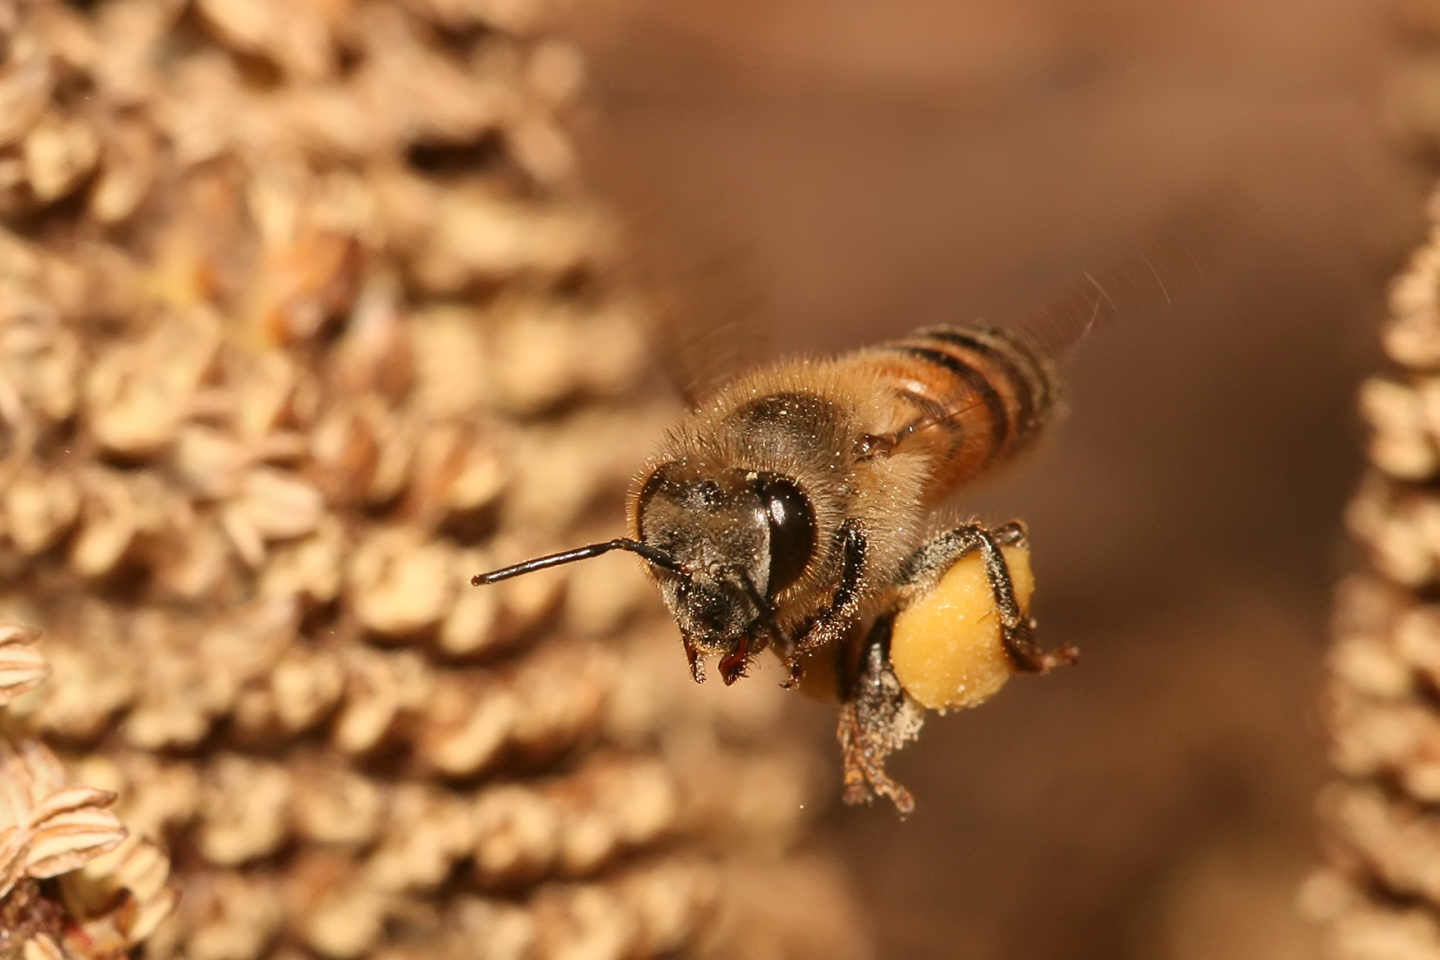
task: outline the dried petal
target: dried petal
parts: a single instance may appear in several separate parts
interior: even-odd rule
[[[22,138],[41,116],[49,100],[54,79],[50,53],[35,34],[23,34],[14,39],[10,48],[7,68],[0,77],[0,146],[8,145]]]
[[[304,772],[297,784],[295,798],[296,827],[302,835],[317,842],[353,846],[370,842],[379,830],[384,809],[382,793],[375,783],[353,772],[337,768],[322,768]]]
[[[0,624],[0,705],[8,704],[17,697],[38,687],[51,672],[44,657],[33,645],[39,635],[39,630],[12,624]]]
[[[463,776],[479,772],[494,762],[512,739],[521,706],[508,688],[461,677],[446,676],[438,687],[427,714],[425,727],[416,745],[417,753],[436,769],[448,775]]]
[[[148,937],[159,923],[174,910],[177,900],[177,890],[169,885],[170,859],[156,843],[133,834],[115,849],[93,860],[81,869],[65,875],[60,880],[62,895],[71,915],[79,917],[97,917],[109,910],[111,919],[126,947],[135,945]],[[117,899],[122,892],[129,892],[128,900]]]
[[[88,807],[101,808],[111,806],[117,797],[113,792],[83,785],[71,785],[50,794],[34,807],[31,816],[31,822],[38,828],[44,828],[50,825],[52,818],[81,811]]]
[[[261,579],[261,593],[268,596],[300,595],[317,605],[332,602],[340,592],[346,539],[344,529],[336,519],[327,516],[321,520],[314,535],[272,552]]]
[[[211,863],[224,866],[240,864],[271,853],[283,843],[288,831],[292,786],[289,772],[282,765],[249,759],[236,754],[224,754],[210,766],[203,788],[199,842],[200,852]]]
[[[435,627],[447,611],[457,584],[452,575],[452,549],[442,542],[428,539],[423,531],[414,528],[394,527],[378,531],[358,546],[349,564],[347,592],[359,619],[368,629],[390,637],[405,637]]]
[[[76,869],[100,854],[117,846],[127,835],[127,829],[113,813],[92,806],[57,814],[46,819],[35,827],[26,857],[27,875],[40,879],[51,877]]]
[[[391,736],[402,719],[418,715],[429,703],[434,693],[434,678],[422,658],[409,651],[392,654],[360,649],[350,651],[345,663],[347,678],[344,706],[335,724],[333,734],[336,745],[345,752],[354,754],[368,752]]]
[[[293,474],[267,467],[251,469],[246,475],[235,507],[244,513],[257,533],[265,539],[282,539],[300,536],[315,530],[324,512],[323,500],[319,490]]]
[[[113,348],[101,356],[91,370],[86,385],[87,416],[91,430],[104,447],[118,454],[133,457],[150,456],[169,443],[188,412],[201,380],[215,362],[220,343],[219,321],[212,315],[198,308],[183,316],[167,319],[142,341]]]
[[[79,118],[64,119],[48,115],[29,131],[23,143],[23,153],[28,181],[35,196],[41,203],[49,203],[67,194],[77,186],[93,168],[99,156],[99,143],[88,123]]]
[[[25,556],[35,556],[57,543],[76,521],[80,505],[80,495],[73,478],[65,473],[46,474],[30,468],[15,476],[4,493],[4,506],[7,529],[13,544]]]
[[[11,823],[0,826],[0,898],[6,896],[18,881],[26,875],[26,854],[31,835],[28,826]],[[9,811],[5,811],[5,819],[10,819]]]
[[[40,933],[25,941],[23,949],[23,960],[70,960],[52,938],[46,934]]]
[[[108,132],[102,150],[102,170],[90,195],[90,213],[103,224],[116,224],[126,220],[134,213],[148,193],[155,178],[158,152],[154,133],[147,125],[127,122]]]
[[[297,732],[312,727],[327,715],[339,701],[345,688],[345,674],[339,662],[325,651],[298,648],[290,650],[269,675],[276,714],[287,730]]]

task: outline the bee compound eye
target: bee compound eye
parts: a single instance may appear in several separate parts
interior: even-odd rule
[[[808,565],[815,547],[816,535],[814,512],[808,499],[796,484],[786,478],[771,474],[761,474],[755,481],[756,490],[762,499],[769,528],[770,570],[767,594],[772,596],[796,581]]]

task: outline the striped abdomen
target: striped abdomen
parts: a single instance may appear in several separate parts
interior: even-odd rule
[[[855,355],[852,362],[883,382],[900,406],[896,439],[905,450],[928,449],[936,459],[928,500],[940,501],[962,484],[1024,449],[1035,439],[1054,408],[1055,396],[1053,372],[1049,364],[1020,338],[1006,331],[979,327],[933,327],[919,330],[900,340],[884,343]]]

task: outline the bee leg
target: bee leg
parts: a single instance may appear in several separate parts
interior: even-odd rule
[[[909,791],[889,777],[884,767],[889,755],[917,736],[923,721],[923,712],[905,693],[890,664],[889,647],[893,616],[880,618],[865,636],[856,657],[846,657],[842,663],[841,695],[842,703],[838,731],[844,767],[844,799],[847,804],[869,803],[876,795],[891,798],[902,818],[914,810],[914,800]]]
[[[1078,650],[1067,643],[1051,653],[1040,650],[1034,639],[1035,620],[1020,611],[1008,565],[1001,550],[1002,546],[1028,546],[1027,531],[1020,521],[1012,521],[992,531],[977,523],[968,524],[941,535],[923,544],[910,561],[907,583],[932,585],[956,562],[971,552],[980,551],[1001,624],[1001,634],[1007,655],[1017,672],[1044,674],[1057,667],[1072,664],[1078,657]]]
[[[1002,608],[1002,635],[1007,653],[1019,671],[1043,675],[1056,667],[1073,664],[1079,657],[1079,649],[1066,642],[1052,652],[1042,652],[1034,641],[1035,619],[1029,616],[1020,617],[1013,628],[1007,628]],[[1028,533],[1023,523],[1017,519],[987,532],[995,547],[986,554],[987,575],[994,591],[998,575],[997,570],[1003,567],[1004,579],[1009,587],[1008,596],[1013,605],[1014,599],[1013,584],[1009,584],[1009,571],[1002,552],[997,548],[1004,546],[1020,546],[1028,549]],[[997,608],[1001,608],[1000,592],[996,591]]]
[[[705,679],[705,669],[703,659],[691,636],[687,634],[682,634],[682,641],[693,680],[697,683],[703,683]]]
[[[784,660],[788,673],[788,678],[781,686],[785,689],[792,689],[797,688],[803,679],[803,663],[799,655],[792,651]]]
[[[839,583],[827,608],[818,615],[795,645],[797,650],[810,649],[824,645],[839,644],[859,609],[861,597],[861,582],[864,569],[867,546],[866,539],[857,522],[848,519],[841,527],[843,564]],[[796,668],[792,665],[792,675]]]

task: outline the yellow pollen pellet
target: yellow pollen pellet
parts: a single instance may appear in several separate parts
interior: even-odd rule
[[[997,693],[1009,678],[1014,669],[1002,646],[1000,618],[980,553],[967,554],[946,571],[934,589],[905,608],[895,618],[889,657],[896,675],[908,694],[924,707],[937,710],[975,706]],[[1028,612],[1034,585],[1028,550],[1019,546],[1002,548],[1022,612]]]

